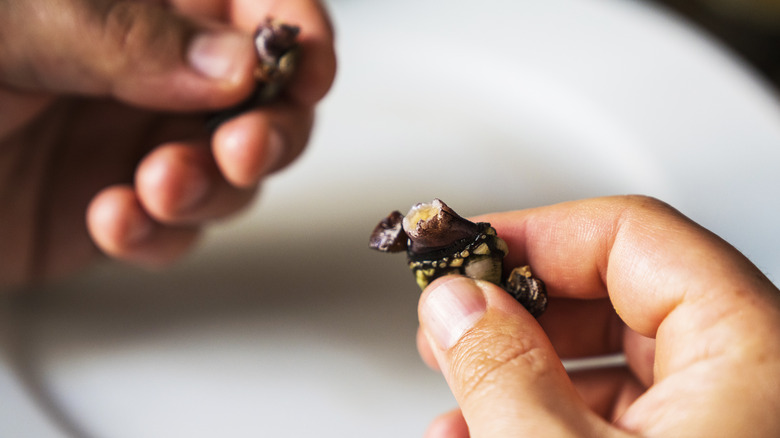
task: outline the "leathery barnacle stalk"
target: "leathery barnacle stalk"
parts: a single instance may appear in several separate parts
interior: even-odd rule
[[[384,252],[397,252],[406,251],[410,269],[414,272],[417,283],[422,290],[433,280],[444,275],[455,274],[464,275],[474,279],[489,281],[501,286],[535,316],[539,316],[547,307],[547,295],[543,282],[532,275],[530,267],[524,266],[513,269],[507,278],[503,278],[503,258],[508,252],[508,247],[488,222],[475,223],[461,217],[441,200],[435,199],[430,203],[421,203],[414,205],[406,216],[395,210],[378,224],[371,235],[369,245],[373,249]]]

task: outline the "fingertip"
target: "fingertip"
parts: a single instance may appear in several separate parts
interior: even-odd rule
[[[332,39],[326,39],[313,37],[309,39],[305,33],[302,35],[301,52],[301,66],[292,77],[288,89],[288,94],[294,102],[304,106],[312,106],[323,98],[329,91],[335,80],[337,69],[337,56]]]
[[[198,230],[194,228],[171,228],[155,222],[143,209],[132,187],[121,185],[107,187],[95,196],[87,210],[87,226],[94,242],[102,251],[113,258],[148,267],[159,267],[167,265],[178,259],[192,246],[198,235]]]
[[[427,287],[420,298],[419,311],[419,318],[421,326],[426,333],[436,344],[439,349],[447,350],[454,346],[467,331],[471,329],[486,311],[486,302],[482,290],[475,281],[469,278],[460,276],[447,276],[437,280]]]
[[[418,329],[416,337],[417,348],[421,358],[426,365],[430,368],[435,371],[440,371],[440,368],[429,341],[427,337],[422,329]]]
[[[312,23],[301,31],[302,56],[302,67],[298,76],[293,78],[291,90],[298,102],[307,105],[312,105],[323,98],[327,93],[335,80],[337,69],[337,56],[335,46],[335,30],[324,2],[317,1],[314,8],[307,9],[305,14],[310,14],[306,21]]]
[[[206,30],[195,34],[189,41],[187,51],[187,61],[194,70],[207,78],[216,80],[228,87],[240,84],[243,78],[247,77],[253,66],[252,57],[246,55],[252,53],[254,47],[251,39],[248,35],[234,31],[222,30],[210,31]]]
[[[254,75],[256,60],[254,44],[250,35],[229,29],[199,29],[192,34],[185,50],[186,64],[182,70],[173,72],[171,78],[163,78],[163,85],[168,79],[167,89],[159,90],[149,86],[149,90],[157,92],[159,96],[171,95],[163,106],[176,105],[184,109],[207,109],[216,110],[237,104],[250,95],[256,86]]]
[[[215,161],[225,179],[236,187],[247,188],[255,185],[264,178],[285,167],[295,160],[304,150],[308,142],[314,120],[314,113],[312,109],[281,103],[255,109],[226,120],[216,129],[212,142],[212,149]]]
[[[285,153],[285,144],[279,132],[271,126],[268,118],[258,111],[251,111],[240,115],[223,123],[216,131],[212,143],[212,148],[215,160],[222,174],[229,183],[239,188],[249,188],[257,184],[261,179],[279,167]]]
[[[158,146],[143,159],[136,170],[135,183],[137,196],[144,209],[154,220],[172,227],[197,226],[211,220],[225,218],[243,209],[251,203],[259,189],[258,185],[247,188],[241,188],[231,185],[221,173],[210,149],[200,142],[173,142]]]
[[[143,159],[137,168],[135,182],[139,201],[145,210],[156,220],[165,223],[178,223],[207,199],[213,191],[218,172],[215,165],[210,160],[206,148],[176,143],[159,146]]]
[[[111,256],[120,258],[149,237],[153,232],[154,222],[143,210],[130,186],[113,186],[100,191],[91,202],[87,210],[87,225],[93,240],[101,250]]]
[[[424,438],[469,438],[469,433],[468,426],[459,408],[439,416],[432,421],[424,434]]]

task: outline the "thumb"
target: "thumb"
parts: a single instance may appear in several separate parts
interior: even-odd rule
[[[18,89],[115,97],[128,103],[161,109],[207,109],[230,105],[249,93],[253,86],[252,70],[256,61],[251,36],[231,29],[196,23],[161,6],[157,2],[117,1],[30,0],[22,2],[4,2],[4,12],[0,18],[0,81]]]
[[[450,276],[438,280],[430,285],[422,295],[419,307],[420,324],[436,359],[461,409],[468,426],[471,438],[509,436],[604,436],[607,425],[587,408],[572,385],[561,362],[543,331],[534,318],[504,291],[490,283],[476,281],[463,277]]]

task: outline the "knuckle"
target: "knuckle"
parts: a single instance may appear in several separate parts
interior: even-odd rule
[[[465,335],[452,351],[451,371],[455,381],[459,383],[459,391],[462,397],[468,398],[492,388],[510,379],[515,380],[521,379],[531,382],[541,378],[552,371],[551,362],[548,352],[531,339],[517,334],[488,332],[476,329]]]
[[[670,224],[677,221],[684,216],[670,205],[656,198],[643,195],[620,196],[613,205],[614,211],[611,225],[613,238],[610,246],[614,246],[617,240],[634,238],[638,235],[645,235],[659,223]]]
[[[621,207],[623,212],[621,216],[625,219],[632,220],[645,218],[649,215],[666,214],[670,212],[675,211],[673,207],[666,203],[654,197],[643,195],[630,195],[622,198]]]

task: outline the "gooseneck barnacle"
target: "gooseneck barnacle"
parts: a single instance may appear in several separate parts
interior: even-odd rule
[[[431,281],[444,275],[457,274],[491,282],[501,286],[535,316],[541,315],[547,307],[547,295],[544,284],[541,280],[533,276],[529,266],[515,267],[507,277],[503,277],[503,258],[508,252],[508,247],[488,222],[475,223],[461,217],[442,201],[436,198],[432,203],[415,204],[405,216],[397,210],[391,213],[376,226],[369,239],[370,248],[384,252],[397,252],[406,251],[409,265],[420,288],[425,288]]]

